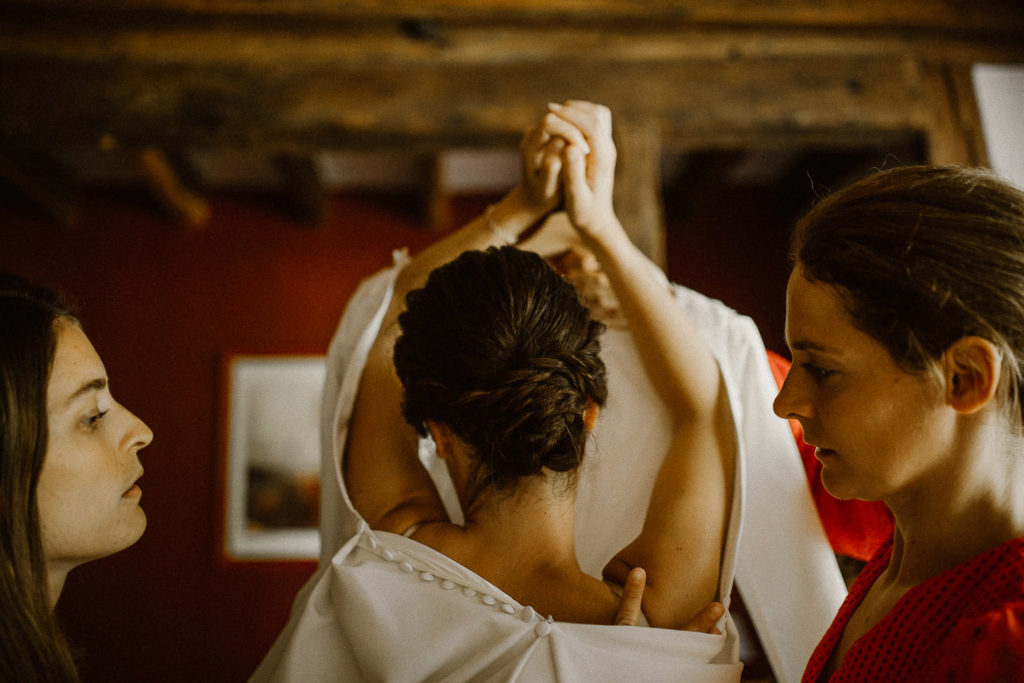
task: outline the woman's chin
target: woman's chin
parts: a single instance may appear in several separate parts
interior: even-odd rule
[[[131,519],[120,536],[117,549],[113,550],[111,554],[127,549],[139,541],[144,534],[147,526],[147,519],[145,513],[141,507],[137,507],[132,512]]]
[[[848,500],[860,497],[857,493],[849,478],[838,474],[825,463],[821,471],[821,481],[825,490],[834,498],[842,500]]]

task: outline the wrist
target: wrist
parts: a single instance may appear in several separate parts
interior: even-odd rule
[[[595,252],[618,253],[627,245],[632,245],[632,242],[626,233],[624,228],[612,212],[597,212],[597,218],[585,226],[580,226],[580,233],[588,247]]]
[[[503,245],[515,245],[519,240],[519,235],[505,228],[496,220],[494,216],[496,208],[496,204],[491,204],[486,209],[484,213],[484,220],[491,237],[498,240]]]
[[[529,201],[521,187],[516,187],[502,198],[487,208],[485,212],[485,221],[488,231],[497,239],[510,244],[516,243],[528,229],[537,224],[550,211],[537,206]]]

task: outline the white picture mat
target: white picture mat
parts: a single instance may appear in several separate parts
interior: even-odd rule
[[[279,355],[239,356],[230,359],[228,386],[229,397],[226,482],[225,553],[233,559],[315,559],[319,553],[319,527],[272,528],[253,529],[248,520],[249,470],[254,465],[309,474],[319,474],[319,420],[321,396],[326,372],[325,358],[321,356]]]

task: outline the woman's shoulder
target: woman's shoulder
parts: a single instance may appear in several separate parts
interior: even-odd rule
[[[938,671],[952,680],[1018,680],[1024,672],[1024,536],[1009,541],[965,562],[952,570],[957,580],[971,588],[962,593],[959,615],[939,649]]]
[[[907,594],[903,602],[914,612],[928,606],[942,612],[946,623],[958,623],[1001,610],[1006,606],[1017,603],[1024,604],[1024,537],[1016,538],[989,549],[921,583]]]
[[[1024,597],[1019,591],[1015,599],[1010,599],[1002,604],[970,617],[960,620],[950,633],[942,648],[937,673],[941,673],[943,679],[979,681],[984,680],[1019,680],[1024,673]]]
[[[1018,600],[1024,601],[1024,537],[1017,537],[990,549],[944,572],[949,583],[960,585],[977,613],[999,608],[1005,604]],[[965,612],[966,617],[973,612]]]

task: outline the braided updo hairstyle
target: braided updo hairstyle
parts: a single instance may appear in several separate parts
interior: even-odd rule
[[[403,413],[407,421],[424,436],[428,419],[445,425],[475,450],[475,485],[507,491],[521,478],[541,473],[542,466],[557,472],[575,473],[582,462],[587,432],[583,419],[588,399],[602,406],[607,395],[605,366],[599,355],[602,324],[591,319],[572,286],[546,264],[540,256],[511,247],[491,248],[486,251],[471,251],[432,271],[424,287],[408,293],[405,312],[398,317],[401,333],[394,347],[394,365],[404,389]]]

